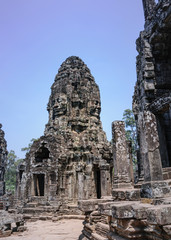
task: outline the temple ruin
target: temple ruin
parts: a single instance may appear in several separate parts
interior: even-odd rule
[[[5,193],[5,178],[4,180],[5,171],[7,160],[7,144],[5,139],[4,136],[5,135],[3,130],[2,129],[2,124],[0,124],[0,197],[4,195]]]
[[[7,204],[8,200],[9,200],[5,190],[5,171],[7,163],[7,153],[8,155],[7,148],[7,143],[4,137],[5,135],[3,130],[2,129],[2,124],[0,124],[0,238],[10,236],[13,231],[22,231],[26,230],[26,226],[25,228],[24,225],[23,215],[17,213],[17,211],[13,210],[11,210],[7,211]]]
[[[45,128],[44,135],[34,142],[24,161],[17,168],[16,203],[17,211],[23,214],[24,219],[33,221],[50,219],[56,221],[65,217],[84,219],[82,235],[79,240],[124,240],[128,239],[143,240],[171,240],[171,234],[171,113],[171,4],[170,0],[159,0],[156,4],[155,0],[142,0],[144,9],[145,26],[136,42],[138,54],[137,59],[137,79],[133,99],[133,110],[136,122],[139,149],[137,149],[138,183],[134,181],[133,167],[130,142],[126,138],[124,121],[113,121],[112,126],[112,139],[111,143],[107,141],[100,119],[101,106],[99,89],[89,69],[79,57],[69,57],[62,63],[51,89],[51,93],[47,109],[49,114],[49,120]],[[6,143],[3,139],[4,134],[0,129],[0,147],[3,146],[0,152],[0,174],[0,193],[4,195],[4,166],[6,155]]]
[[[102,198],[111,194],[112,170],[113,166],[111,145],[107,140],[101,124],[100,117],[101,106],[99,89],[92,76],[89,69],[79,57],[69,57],[62,63],[51,89],[51,93],[47,109],[49,113],[49,120],[46,126],[44,135],[34,142],[26,158],[25,162],[20,165],[18,169],[17,186],[17,198],[27,203],[27,207],[33,206],[32,202],[37,203],[55,205],[60,212],[70,212],[69,208],[72,208],[72,214],[75,205],[75,214],[78,210],[77,205],[77,201],[82,199],[97,198]]]

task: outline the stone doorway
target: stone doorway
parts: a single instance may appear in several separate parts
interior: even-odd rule
[[[96,192],[96,196],[99,200],[101,197],[101,178],[100,169],[99,168],[95,168],[94,171],[95,184]]]
[[[162,167],[164,168],[167,167],[171,167],[171,109],[166,112],[163,113],[158,116],[158,129],[159,135],[160,147],[160,151],[162,163]]]
[[[34,174],[34,195],[37,196],[44,196],[44,186],[45,178],[44,174]]]

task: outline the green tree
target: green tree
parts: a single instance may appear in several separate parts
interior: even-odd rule
[[[7,164],[6,168],[5,177],[6,191],[11,191],[13,193],[15,192],[16,178],[16,169],[18,165],[22,160],[23,159],[18,159],[18,157],[16,156],[14,151],[12,150],[8,153],[7,160]]]
[[[37,141],[39,139],[32,138],[30,141],[30,142],[27,147],[25,147],[21,148],[21,151],[23,151],[27,153],[28,153],[34,141]]]
[[[125,121],[126,131],[126,136],[127,140],[131,141],[132,147],[132,158],[134,166],[135,166],[136,163],[137,165],[137,140],[136,125],[134,115],[132,111],[133,110],[127,109],[126,109],[123,114],[123,118],[121,118]]]

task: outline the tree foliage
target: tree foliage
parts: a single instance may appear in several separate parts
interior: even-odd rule
[[[37,141],[39,139],[32,138],[30,141],[30,142],[27,147],[25,147],[21,148],[21,151],[23,151],[27,153],[28,153],[34,141]]]
[[[9,191],[13,193],[15,192],[16,178],[16,172],[18,164],[22,161],[23,161],[23,159],[19,159],[15,154],[15,151],[11,150],[8,154],[7,159],[7,165],[5,175],[6,191]],[[29,152],[30,149],[33,142],[39,140],[37,139],[32,138],[30,142],[27,147],[24,147],[20,150],[22,151]]]
[[[126,109],[123,114],[123,120],[125,121],[126,131],[126,136],[127,140],[131,141],[132,147],[132,156],[133,164],[135,165],[137,162],[137,140],[136,125],[134,115],[132,111],[133,110],[127,109]]]
[[[18,165],[22,160],[23,159],[18,159],[18,157],[16,156],[14,151],[12,150],[8,153],[7,160],[7,164],[6,168],[5,177],[6,191],[9,191],[13,193],[15,192],[16,178],[16,169]]]

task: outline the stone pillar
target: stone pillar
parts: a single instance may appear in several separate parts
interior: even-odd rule
[[[144,111],[143,116],[141,134],[140,145],[140,149],[143,162],[144,174],[144,183],[142,184],[141,191],[141,197],[146,198],[158,198],[163,197],[170,193],[170,188],[167,182],[163,180],[162,166],[159,148],[159,140],[158,135],[156,118],[154,114],[149,111]]]
[[[114,165],[114,182],[113,187],[116,188],[132,188],[131,179],[130,165],[130,161],[128,157],[128,153],[127,146],[125,131],[125,126],[124,121],[114,121],[112,124],[112,131],[113,145]]]
[[[149,16],[151,16],[153,12],[154,8],[156,5],[155,0],[143,0],[143,4],[144,12],[145,20],[147,20]]]
[[[77,185],[78,188],[78,200],[84,199],[84,179],[83,172],[77,172],[78,176],[78,184],[77,182],[78,186]]]
[[[157,127],[156,118],[154,114],[149,111],[144,111],[142,125],[140,143],[141,141],[141,155],[143,159],[144,179],[145,182],[150,181],[154,181],[163,180],[162,170],[162,166],[161,161],[159,149],[159,141]]]
[[[109,164],[104,164],[100,166],[100,170],[101,182],[101,197],[108,196],[111,194],[111,190],[110,177],[110,168]]]
[[[134,173],[133,166],[132,151],[132,142],[131,141],[127,141],[128,156],[130,165],[130,174],[132,185],[133,187],[134,183]]]

